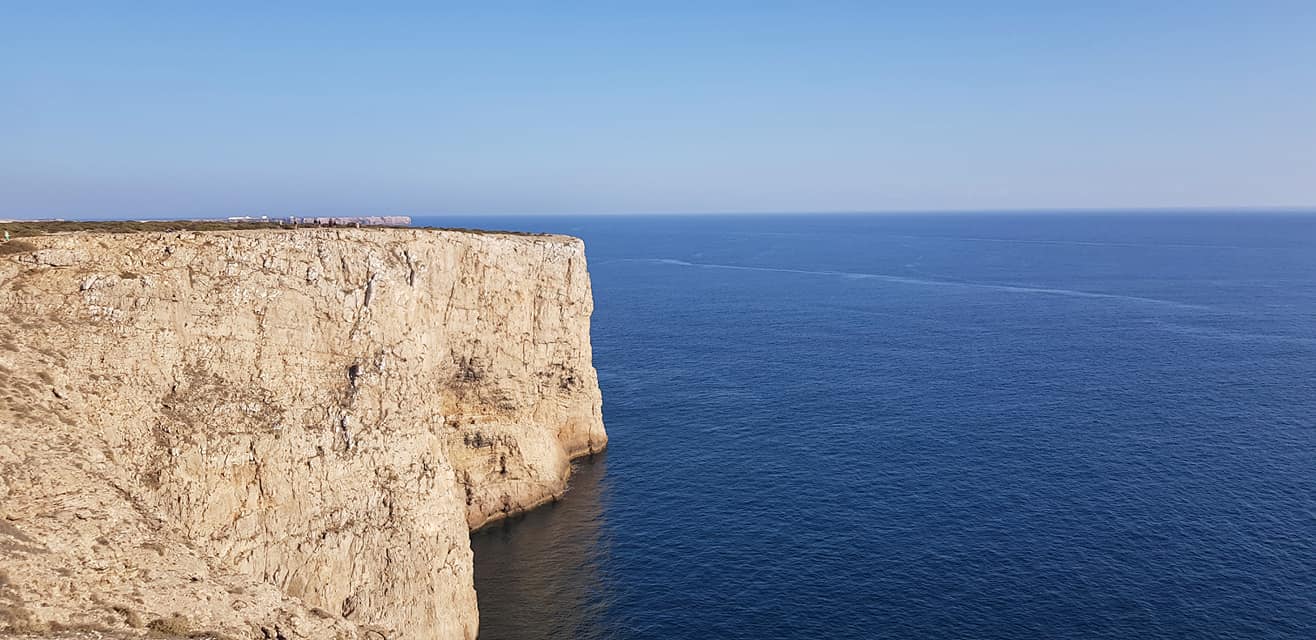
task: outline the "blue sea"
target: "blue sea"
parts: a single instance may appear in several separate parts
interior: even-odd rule
[[[594,287],[593,344],[611,442],[608,452],[580,462],[565,500],[473,535],[483,639],[801,639],[1316,638],[1316,216],[1273,214],[985,214],[427,219],[432,224],[562,232],[585,239]]]

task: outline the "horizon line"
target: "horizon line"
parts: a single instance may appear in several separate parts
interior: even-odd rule
[[[1031,207],[1009,208],[954,208],[792,211],[632,211],[552,212],[370,212],[357,214],[329,213],[237,213],[229,215],[216,214],[211,216],[175,217],[148,214],[142,217],[126,215],[103,216],[95,214],[76,214],[36,216],[12,215],[0,216],[0,222],[25,221],[56,221],[60,220],[81,221],[148,220],[159,221],[182,220],[222,220],[241,217],[259,218],[263,216],[273,220],[291,217],[356,217],[379,216],[440,217],[543,217],[704,216],[796,216],[819,215],[827,216],[900,215],[972,215],[1011,214],[1034,215],[1092,214],[1215,214],[1248,213],[1292,214],[1305,215],[1316,214],[1316,205],[1264,205],[1218,206],[1093,207]]]

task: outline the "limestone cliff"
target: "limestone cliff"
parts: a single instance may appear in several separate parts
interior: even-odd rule
[[[0,631],[27,632],[86,629],[242,638],[473,638],[478,631],[468,529],[562,495],[573,456],[600,450],[606,443],[588,328],[592,302],[582,243],[574,238],[412,229],[266,229],[233,231],[57,234],[23,239],[0,254]]]

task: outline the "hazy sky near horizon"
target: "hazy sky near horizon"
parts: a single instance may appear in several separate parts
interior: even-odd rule
[[[746,2],[564,3],[0,2],[0,216],[196,216],[253,214],[702,212],[1316,205],[1316,2]]]

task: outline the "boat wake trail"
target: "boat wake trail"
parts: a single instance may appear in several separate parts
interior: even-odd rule
[[[1165,331],[1187,336],[1205,339],[1239,342],[1265,343],[1294,345],[1311,348],[1316,348],[1316,338],[1279,334],[1250,332],[1211,327],[1194,326],[1164,321],[1157,319],[1152,326]]]
[[[692,262],[665,258],[631,259],[634,261],[697,268],[782,273],[836,277],[859,280],[875,280],[907,285],[931,287],[962,288],[1078,298],[1103,299],[1159,305],[1185,309],[1210,310],[1210,307],[1154,298],[1046,287],[951,280],[943,280],[858,272],[823,270],[811,270]]]
[[[1205,244],[1160,243],[1112,242],[1034,239],[977,237],[967,236],[907,235],[899,235],[891,237],[919,240],[934,240],[989,243],[1043,245],[1156,249],[1186,249],[1199,250],[1203,249],[1257,251],[1270,249],[1270,247],[1255,247],[1232,245]]]

